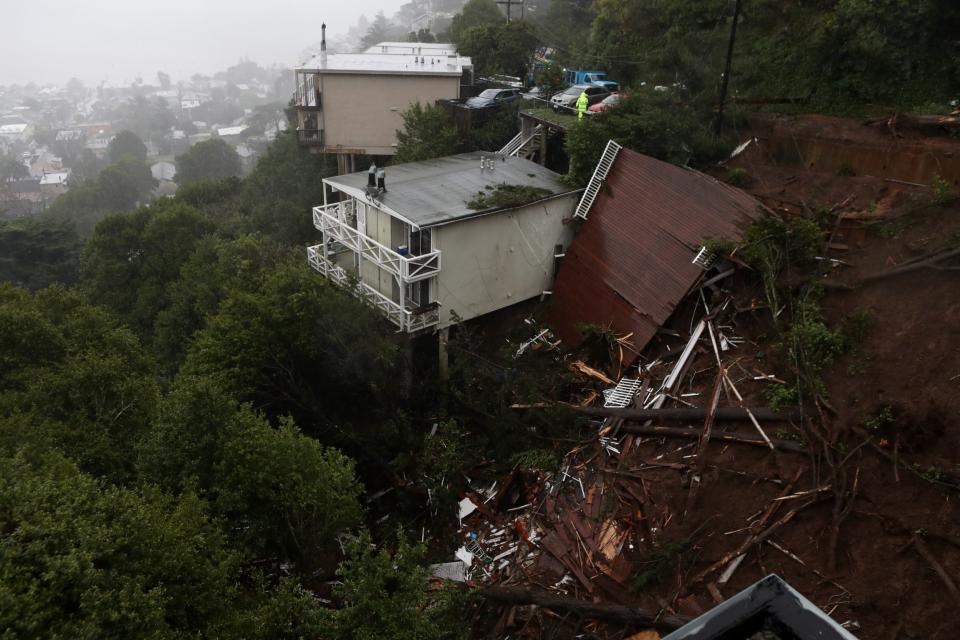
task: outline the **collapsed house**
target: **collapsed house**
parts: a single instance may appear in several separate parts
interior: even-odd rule
[[[548,321],[567,345],[576,346],[584,339],[579,324],[603,326],[617,334],[630,334],[635,349],[640,352],[714,261],[703,248],[707,239],[739,241],[746,227],[761,214],[760,204],[750,195],[699,172],[664,162],[618,146],[611,141],[576,213],[586,220],[560,264]],[[636,354],[625,353],[626,360]]]

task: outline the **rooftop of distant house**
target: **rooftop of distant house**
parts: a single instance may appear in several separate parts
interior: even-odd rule
[[[399,54],[437,56],[442,56],[457,55],[456,45],[448,43],[392,42],[381,42],[366,49],[363,54]]]
[[[460,76],[465,68],[471,68],[472,64],[469,57],[424,52],[420,54],[374,53],[317,55],[298,67],[297,71],[313,71],[334,74],[406,75]]]
[[[525,159],[490,153],[472,152],[447,157],[386,167],[385,183],[386,191],[373,197],[377,205],[416,227],[425,228],[520,206],[479,209],[470,208],[467,203],[477,198],[478,194],[490,195],[501,185],[517,185],[542,190],[546,194],[530,199],[534,202],[578,191],[561,182],[559,175],[536,163]],[[362,171],[323,180],[336,189],[358,198],[366,199],[365,190],[368,180],[368,171]],[[481,169],[481,158],[485,159],[493,167]]]
[[[225,127],[217,129],[217,134],[222,137],[240,135],[249,128],[245,125],[237,125],[235,126]]]
[[[50,172],[43,174],[40,180],[40,185],[57,185],[64,184],[69,180],[70,174],[70,170],[63,170],[65,171]]]

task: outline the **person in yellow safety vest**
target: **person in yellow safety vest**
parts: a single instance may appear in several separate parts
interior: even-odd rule
[[[585,91],[582,91],[578,98],[576,103],[578,114],[578,119],[581,120],[583,119],[589,105],[589,99]]]

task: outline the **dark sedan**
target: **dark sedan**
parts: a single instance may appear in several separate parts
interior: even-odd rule
[[[521,90],[512,88],[503,88],[499,89],[493,88],[485,90],[477,96],[467,99],[466,106],[472,108],[483,108],[494,107],[514,102],[521,99]]]

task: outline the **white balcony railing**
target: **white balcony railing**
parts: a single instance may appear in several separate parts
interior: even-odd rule
[[[436,276],[441,269],[441,252],[437,250],[414,256],[404,256],[364,234],[356,230],[356,216],[352,200],[312,208],[315,227],[322,232],[324,241],[333,240],[398,278],[402,284],[415,282]]]
[[[309,265],[338,285],[350,290],[354,295],[370,304],[384,315],[402,331],[410,333],[435,326],[439,323],[439,312],[438,308],[418,309],[407,309],[364,282],[353,279],[344,268],[325,258],[321,245],[307,247]]]

